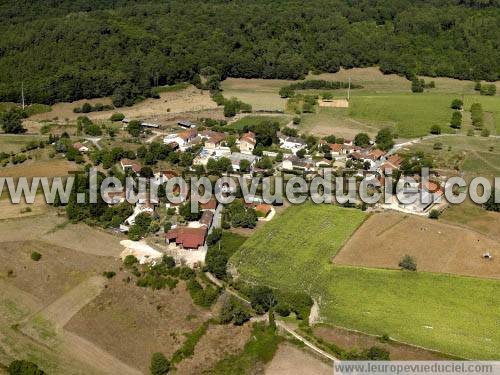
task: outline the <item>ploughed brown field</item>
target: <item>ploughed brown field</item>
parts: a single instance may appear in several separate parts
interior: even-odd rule
[[[402,257],[407,254],[412,256],[416,259],[418,271],[422,271],[491,278],[500,278],[500,241],[466,228],[456,226],[436,220],[393,212],[385,212],[379,214],[375,214],[362,225],[334,258],[334,263],[338,264],[380,268],[398,268],[398,264]],[[487,260],[482,257],[487,251],[493,256],[493,260]]]

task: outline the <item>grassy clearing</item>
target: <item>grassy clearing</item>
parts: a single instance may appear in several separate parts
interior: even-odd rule
[[[2,134],[0,136],[0,152],[10,153],[12,152],[17,153],[21,151],[29,142],[34,141],[41,141],[47,138],[42,136],[18,135],[14,135]]]
[[[260,123],[264,121],[278,122],[282,126],[288,123],[288,118],[285,116],[246,116],[228,125],[227,124],[227,128],[235,129],[237,131],[242,131],[244,127],[248,126],[252,126]]]
[[[329,206],[302,205],[293,207],[259,230],[244,244],[231,260],[243,278],[283,288],[307,291],[320,302],[322,316],[326,322],[381,335],[385,333],[400,340],[468,358],[497,359],[500,348],[500,331],[494,331],[500,311],[500,283],[496,281],[425,273],[412,273],[397,271],[363,269],[331,265],[331,258],[366,217],[361,211]]]
[[[185,89],[189,87],[191,85],[188,83],[178,83],[178,84],[162,86],[154,88],[152,91],[154,93],[173,92],[180,91]]]

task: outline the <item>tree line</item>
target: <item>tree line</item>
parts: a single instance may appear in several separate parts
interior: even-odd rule
[[[28,102],[50,103],[111,95],[115,106],[130,105],[145,97],[155,96],[155,87],[178,82],[207,83],[204,73],[210,72],[208,86],[216,86],[215,80],[227,77],[301,79],[309,72],[336,72],[342,66],[348,68],[378,65],[384,73],[396,73],[411,77],[416,75],[439,76],[478,80],[497,80],[500,76],[500,28],[499,0],[358,0],[269,1],[259,0],[162,2],[151,0],[80,1],[66,0],[31,2],[7,0],[0,5],[0,100],[19,102],[22,81]]]

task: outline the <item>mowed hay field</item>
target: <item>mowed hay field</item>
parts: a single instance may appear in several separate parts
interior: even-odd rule
[[[392,270],[379,270],[333,265],[330,260],[367,217],[363,212],[334,206],[305,205],[290,208],[260,229],[247,241],[230,260],[244,279],[282,288],[307,291],[319,302],[321,318],[324,322],[379,335],[386,333],[396,339],[465,358],[498,359],[500,351],[500,332],[496,330],[500,308],[500,281],[420,272],[414,273]],[[425,241],[423,235],[418,243]]]
[[[416,259],[418,271],[446,273],[461,275],[494,278],[500,278],[500,242],[473,231],[438,221],[420,217],[391,212],[386,212],[372,215],[333,259],[335,264],[369,267],[399,269],[398,263],[406,253]],[[493,260],[486,260],[481,257],[486,252],[490,252],[493,256]]]
[[[304,119],[302,128],[309,133],[322,135],[326,133],[343,135],[349,132],[354,134],[361,132],[376,133],[380,128],[387,127],[392,128],[400,138],[412,138],[428,135],[432,126],[436,125],[440,126],[443,133],[454,133],[453,129],[449,125],[453,110],[449,107],[451,102],[454,98],[462,98],[462,93],[439,93],[432,91],[419,94],[414,94],[410,92],[371,93],[364,91],[359,91],[352,90],[350,105],[348,109],[317,108],[316,113],[303,115]],[[463,95],[465,109],[469,110],[471,104],[476,102],[481,103],[485,112],[485,126],[493,135],[500,131],[500,97],[487,97],[474,94]],[[465,124],[462,133],[467,133]],[[464,116],[464,124],[466,120],[467,112]]]

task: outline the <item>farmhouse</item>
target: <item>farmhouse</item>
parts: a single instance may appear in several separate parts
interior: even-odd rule
[[[181,151],[184,151],[190,147],[192,142],[195,140],[198,135],[197,129],[190,129],[176,134],[171,134],[166,136],[163,140],[164,144],[177,144]]]
[[[428,181],[425,183],[422,182],[418,183],[411,182],[413,183],[404,182],[405,189],[404,190],[404,199],[398,201],[399,206],[405,210],[421,214],[428,211],[436,204],[441,203],[443,194],[444,194],[442,187],[436,182],[432,181]]]
[[[73,144],[73,148],[80,152],[81,153],[87,153],[89,150],[89,148],[82,144],[78,142],[77,142]]]
[[[208,130],[205,130],[199,134],[201,138],[206,140],[205,143],[205,148],[210,149],[214,149],[220,146],[222,142],[225,138],[225,134],[224,133],[216,132]]]
[[[240,169],[240,164],[242,160],[246,160],[250,162],[250,170],[252,170],[255,165],[257,158],[255,155],[248,154],[235,152],[230,155],[231,164],[234,171],[239,171]]]
[[[191,228],[185,227],[175,228],[168,231],[165,235],[165,240],[167,244],[174,243],[182,249],[188,249],[195,250],[199,249],[204,246],[205,241],[207,233],[207,228],[203,226],[199,228]]]
[[[300,150],[305,148],[306,147],[306,143],[303,139],[296,137],[285,137],[281,136],[280,139],[280,147],[284,149],[289,150],[293,153],[295,154]]]
[[[281,169],[286,170],[290,170],[298,169],[303,170],[306,172],[311,172],[316,170],[316,166],[315,162],[311,159],[302,159],[294,155],[287,155],[282,162]]]
[[[239,146],[240,150],[242,153],[251,154],[253,151],[256,145],[256,141],[255,134],[252,132],[246,132],[239,140]]]
[[[134,171],[135,173],[139,173],[141,169],[141,167],[140,163],[137,162],[126,158],[122,159],[121,159],[120,163],[123,171],[130,170]]]

